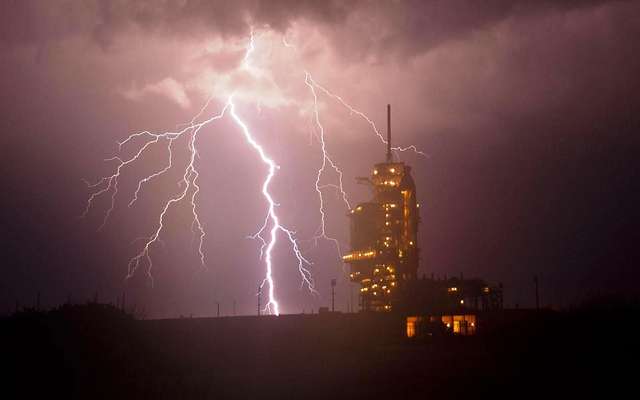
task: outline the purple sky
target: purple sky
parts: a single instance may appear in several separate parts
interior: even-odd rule
[[[123,289],[128,260],[140,250],[139,238],[155,231],[162,204],[178,190],[179,171],[148,183],[134,207],[126,207],[139,180],[166,163],[166,149],[153,148],[142,161],[124,171],[115,209],[103,230],[96,232],[108,207],[109,195],[98,200],[86,219],[79,219],[90,193],[83,182],[111,174],[115,163],[102,161],[118,154],[117,142],[142,129],[160,133],[190,121],[210,95],[214,96],[206,115],[218,113],[230,91],[236,91],[238,111],[266,150],[281,167],[271,187],[283,222],[296,231],[304,251],[312,261],[319,297],[301,289],[295,260],[282,239],[274,254],[277,295],[284,313],[307,311],[329,304],[330,278],[339,279],[337,307],[345,311],[349,300],[346,276],[330,241],[309,242],[320,223],[314,179],[322,159],[312,113],[313,97],[304,82],[306,70],[321,84],[384,127],[386,103],[392,103],[395,145],[417,145],[427,156],[403,152],[399,158],[413,166],[422,213],[420,274],[475,276],[506,284],[506,303],[533,304],[533,274],[542,274],[542,303],[568,304],[592,291],[637,291],[637,249],[633,236],[638,220],[638,149],[640,61],[640,4],[633,2],[579,1],[570,2],[380,1],[327,2],[305,1],[96,1],[4,1],[0,6],[2,185],[0,229],[4,252],[0,282],[0,310],[12,310],[16,301],[30,305],[39,289],[46,305],[98,295],[109,302]],[[206,232],[207,271],[202,271],[192,240],[189,204],[170,209],[160,245],[152,247],[154,289],[142,272],[128,282],[128,297],[150,316],[211,315],[218,300],[227,314],[234,299],[239,313],[254,313],[256,289],[264,274],[257,242],[246,238],[260,226],[267,209],[259,190],[266,170],[229,117],[208,126],[199,139],[200,200],[198,210]],[[366,201],[369,194],[354,178],[369,175],[372,164],[383,160],[384,148],[368,124],[332,98],[319,93],[319,110],[329,153],[343,171],[350,202]],[[328,233],[348,246],[346,208],[334,191],[325,190]],[[253,26],[256,36],[250,71],[239,69]],[[135,146],[124,147],[121,156],[134,154]],[[335,175],[327,174],[322,183],[335,183]]]

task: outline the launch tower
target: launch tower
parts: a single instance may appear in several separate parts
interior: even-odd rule
[[[350,279],[354,282],[360,283],[361,309],[367,311],[391,311],[406,281],[416,280],[419,261],[419,250],[417,246],[417,238],[419,218],[415,184],[411,175],[411,168],[402,162],[394,162],[392,158],[391,145],[391,108],[387,105],[387,145],[386,162],[375,164],[370,178],[357,178],[362,183],[370,184],[373,191],[373,197],[371,201],[359,204],[350,211],[351,227],[350,232],[351,252],[343,256],[343,260],[351,266]]]

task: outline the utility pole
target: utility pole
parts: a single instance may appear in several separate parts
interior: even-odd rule
[[[258,316],[262,315],[261,314],[261,301],[262,285],[259,285],[258,290]]]
[[[353,301],[353,286],[350,281],[349,284],[349,312],[352,313],[354,312]]]
[[[539,280],[537,275],[534,275],[535,292],[535,296],[536,310],[539,310],[540,305],[539,302]]]
[[[335,312],[335,293],[336,279],[332,279],[331,281],[332,293],[332,312]]]

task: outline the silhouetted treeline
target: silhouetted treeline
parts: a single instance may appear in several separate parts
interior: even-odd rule
[[[391,316],[341,314],[284,316],[277,318],[253,317],[159,320],[137,320],[117,307],[95,303],[62,306],[50,311],[25,310],[0,321],[2,359],[8,371],[4,385],[11,398],[106,398],[167,399],[190,398],[278,398],[282,399],[311,398],[386,398],[573,398],[611,397],[632,387],[638,353],[637,320],[640,316],[638,304],[619,297],[599,296],[569,311],[506,310],[493,316],[495,327],[473,337],[427,337],[416,340],[404,339],[402,320]]]

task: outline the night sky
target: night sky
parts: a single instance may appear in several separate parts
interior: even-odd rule
[[[542,304],[569,306],[594,293],[621,292],[638,295],[638,165],[640,114],[640,3],[620,1],[349,1],[52,1],[1,1],[0,6],[0,137],[2,141],[0,227],[3,253],[0,280],[0,313],[13,311],[15,304],[32,305],[39,290],[45,307],[94,297],[111,302],[126,288],[128,301],[148,316],[213,315],[217,301],[228,315],[235,299],[238,314],[255,313],[257,288],[265,273],[257,241],[248,238],[263,222],[267,207],[259,190],[267,170],[228,116],[206,127],[198,141],[199,201],[197,208],[205,231],[206,270],[200,265],[191,230],[192,216],[187,202],[168,210],[161,244],[152,248],[154,288],[142,268],[125,283],[128,261],[156,228],[163,203],[178,191],[179,169],[146,184],[136,205],[127,207],[139,180],[165,165],[167,148],[153,147],[142,160],[123,171],[114,210],[103,229],[99,230],[111,195],[100,196],[85,218],[80,218],[90,192],[83,180],[94,182],[113,172],[119,141],[137,131],[165,132],[187,124],[211,96],[206,115],[219,113],[229,93],[235,92],[238,112],[271,157],[281,166],[271,186],[283,224],[296,231],[317,283],[317,297],[300,288],[297,262],[282,239],[274,252],[276,292],[283,313],[309,312],[330,303],[330,279],[338,278],[337,308],[346,312],[350,300],[347,276],[331,241],[311,241],[319,225],[319,200],[313,183],[322,160],[317,126],[313,122],[313,97],[305,82],[305,70],[319,83],[371,118],[384,133],[387,103],[392,103],[394,145],[416,145],[426,156],[405,151],[397,156],[412,167],[421,205],[421,275],[480,277],[504,285],[506,306],[533,306],[533,275],[541,275]],[[384,161],[385,148],[366,121],[320,91],[317,104],[329,154],[344,173],[344,183],[352,205],[367,200],[370,192],[354,178],[369,175],[374,163]],[[326,231],[348,250],[348,210],[334,189],[325,188]],[[256,43],[249,71],[240,68],[253,27]],[[186,144],[177,144],[176,165],[184,161]],[[321,183],[336,183],[337,176],[328,171]],[[137,147],[123,146],[120,156],[133,155]]]

